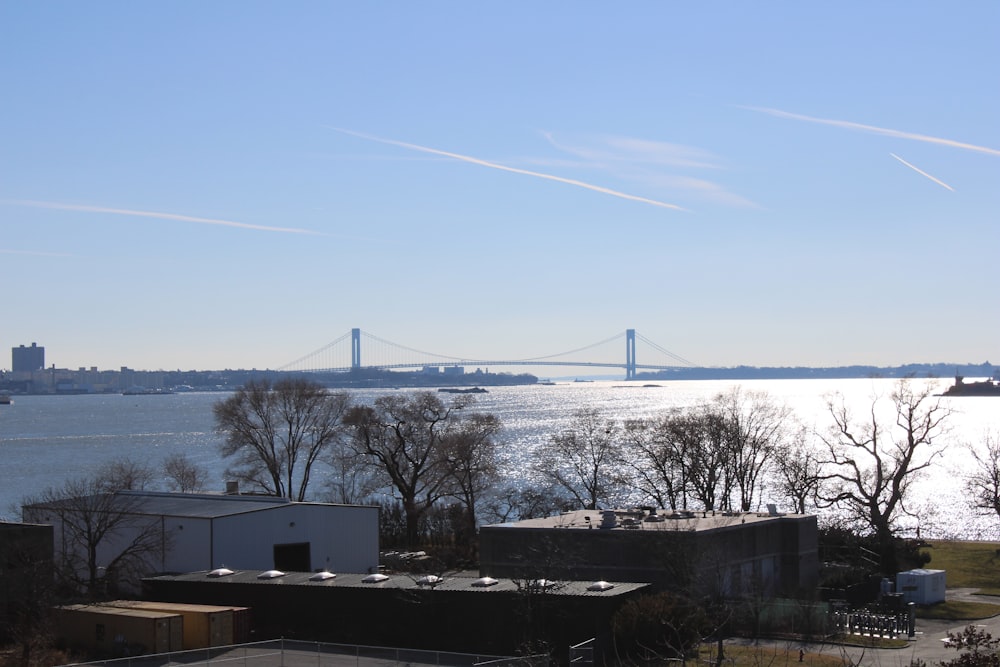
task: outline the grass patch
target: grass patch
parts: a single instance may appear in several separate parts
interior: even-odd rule
[[[1000,543],[991,542],[934,541],[920,551],[932,556],[927,568],[946,570],[946,583],[949,588],[979,588],[981,594],[1000,596]]]
[[[927,619],[972,620],[979,620],[992,617],[1000,614],[1000,605],[983,602],[961,601],[948,601],[932,605],[918,605],[915,612],[916,618]]]

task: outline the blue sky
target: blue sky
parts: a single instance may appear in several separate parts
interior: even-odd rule
[[[57,367],[165,369],[276,368],[319,348],[355,327],[406,346],[460,357],[518,359],[575,349],[631,329],[699,366],[894,364],[910,362],[1000,362],[1000,311],[997,300],[1000,193],[1000,3],[994,2],[424,2],[7,2],[0,3],[0,263],[2,274],[0,349],[37,341]]]

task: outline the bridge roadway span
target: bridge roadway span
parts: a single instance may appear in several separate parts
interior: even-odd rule
[[[627,379],[635,379],[638,370],[668,370],[695,365],[673,354],[641,336],[639,338],[661,352],[681,363],[668,365],[638,364],[636,360],[636,343],[637,335],[635,329],[627,329],[624,334],[625,344],[625,360],[620,362],[566,361],[553,358],[584,351],[620,338],[621,334],[579,349],[546,357],[511,360],[460,359],[430,354],[392,343],[367,334],[370,339],[401,350],[427,356],[419,361],[400,361],[363,365],[361,360],[362,330],[356,328],[326,346],[279,369],[288,370],[319,356],[350,337],[351,350],[350,365],[325,365],[321,367],[309,367],[313,371],[342,372],[361,369],[386,370],[427,367],[488,366],[512,366],[531,367],[536,366],[598,368],[623,368]]]

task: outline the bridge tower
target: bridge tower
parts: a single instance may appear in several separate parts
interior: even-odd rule
[[[361,368],[361,332],[360,328],[352,328],[351,333],[352,350],[351,359],[351,367],[353,371]]]
[[[626,329],[626,380],[634,380],[636,377],[636,352],[635,329]]]

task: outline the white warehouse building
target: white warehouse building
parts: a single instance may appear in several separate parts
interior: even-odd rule
[[[292,501],[278,497],[122,491],[97,497],[27,505],[22,508],[24,521],[53,525],[56,559],[66,561],[67,551],[80,548],[80,540],[72,538],[74,527],[67,524],[80,522],[85,514],[118,513],[115,528],[100,545],[98,562],[108,562],[141,532],[152,533],[163,547],[152,551],[146,560],[149,572],[188,572],[220,568],[301,571],[327,570],[349,573],[374,572],[378,565],[378,508],[374,506],[342,505]]]

